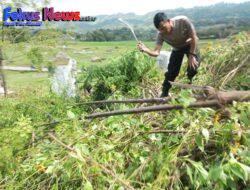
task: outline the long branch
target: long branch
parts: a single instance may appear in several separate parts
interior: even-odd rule
[[[98,101],[86,102],[78,103],[81,104],[85,105],[94,104],[103,104],[120,103],[165,103],[169,101],[170,101],[171,98],[169,97],[165,97],[167,98],[158,98],[142,99],[135,99],[119,100],[104,100]]]
[[[185,108],[181,105],[158,105],[156,106],[151,106],[138,108],[123,110],[112,111],[110,112],[96,113],[86,116],[87,119],[91,119],[101,117],[105,117],[117,115],[130,114],[134,114],[150,112],[159,111],[173,110],[173,109],[177,110]],[[215,100],[210,100],[212,101],[201,102],[192,104],[187,107],[206,107],[219,106],[219,102]]]
[[[184,84],[176,82],[170,81],[171,85],[177,86],[177,87],[189,89],[198,90],[204,91],[207,95],[210,95],[216,93],[216,91],[213,87],[209,86],[198,86],[190,84]]]
[[[219,107],[223,104],[227,104],[232,102],[233,101],[250,101],[250,91],[232,91],[230,92],[219,92],[209,97],[210,99],[209,100],[201,101],[197,101],[189,105],[188,108],[210,107]],[[144,107],[131,109],[124,110],[120,110],[108,112],[98,113],[91,114],[86,116],[87,119],[91,119],[101,117],[105,117],[117,115],[130,114],[135,114],[149,112],[160,111],[173,110],[173,109],[177,110],[184,109],[184,105],[172,105],[166,104],[168,105],[161,105]]]

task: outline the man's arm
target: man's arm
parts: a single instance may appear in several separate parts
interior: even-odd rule
[[[151,50],[147,47],[141,42],[140,41],[137,45],[138,49],[142,52],[144,52],[148,54],[149,56],[156,57],[160,54],[160,51],[162,47],[162,45],[158,44],[157,43],[154,50]]]
[[[195,56],[197,54],[195,54],[197,46],[198,40],[198,39],[195,29],[193,25],[188,18],[187,20],[186,18],[185,22],[187,27],[189,31],[189,34],[190,38],[186,41],[190,41],[189,62],[189,66],[195,68],[198,66],[198,62],[196,61]]]
[[[198,40],[198,38],[195,31],[193,31],[191,35],[190,48],[190,52],[191,54],[195,54],[197,46]]]
[[[193,26],[192,25],[191,23],[191,27],[190,38],[187,40],[190,41],[190,55],[193,54],[195,55],[198,42],[198,38],[195,30]]]

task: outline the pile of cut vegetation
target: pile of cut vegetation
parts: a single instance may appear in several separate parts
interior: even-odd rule
[[[185,90],[175,89],[176,95],[171,104],[184,104],[186,109],[163,112],[147,113],[139,115],[122,115],[88,121],[85,117],[87,113],[85,107],[75,99],[46,94],[39,96],[35,93],[27,92],[14,98],[0,99],[0,189],[82,189],[86,190],[101,189],[153,189],[157,190],[164,189],[230,189],[234,190],[239,189],[247,190],[250,185],[250,135],[249,131],[250,123],[250,102],[234,102],[217,110],[209,108],[192,109],[186,108],[193,100],[191,90]],[[88,68],[86,72],[79,77],[78,81],[82,88],[87,88],[91,93],[81,98],[90,98],[95,100],[110,98],[111,94],[119,93],[124,98],[129,94],[135,97],[151,84],[156,84],[159,76],[154,67],[154,60],[140,53],[131,52],[113,61],[109,64],[96,68]],[[245,89],[238,81],[244,81],[248,82],[246,73],[249,68],[249,64],[245,64],[244,58],[247,56],[248,38],[244,33],[227,42],[225,47],[208,47],[203,52],[203,63],[200,69],[200,74],[196,77],[196,82],[202,84],[213,84],[218,88],[223,87]],[[233,78],[229,73],[236,68]],[[110,109],[103,107],[104,112]],[[228,77],[232,80],[224,80]],[[235,63],[230,65],[231,61]]]
[[[119,91],[123,95],[131,94],[132,91],[139,88],[141,85],[142,81],[148,79],[148,80],[155,81],[159,76],[155,67],[155,60],[135,50],[136,51],[129,52],[118,58],[111,60],[105,65],[95,66],[88,67],[83,74],[79,76],[78,81],[83,85],[80,85],[80,89],[84,89],[90,92],[90,95],[93,100],[101,100],[106,99],[114,93]]]

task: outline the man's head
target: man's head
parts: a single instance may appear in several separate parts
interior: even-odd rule
[[[161,32],[165,32],[168,33],[170,32],[172,28],[171,29],[170,19],[168,19],[166,14],[162,12],[158,12],[154,17],[154,24],[157,29]]]

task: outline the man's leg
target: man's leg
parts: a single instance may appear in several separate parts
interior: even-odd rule
[[[168,66],[168,70],[165,74],[165,79],[163,83],[163,87],[161,97],[165,97],[169,95],[169,90],[171,87],[171,85],[169,81],[174,81],[177,76],[178,76],[181,66],[183,60],[184,54],[183,50],[178,50],[176,51],[172,51],[170,58],[169,64]]]
[[[198,63],[198,65],[194,68],[189,66],[189,63],[188,65],[187,70],[187,74],[189,81],[190,79],[190,84],[192,84],[192,80],[193,78],[197,73],[197,69],[199,68],[201,60],[200,57],[200,53],[198,49],[196,50],[196,54],[195,58]],[[189,49],[187,53],[186,54],[188,58],[188,55]]]

